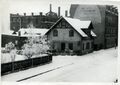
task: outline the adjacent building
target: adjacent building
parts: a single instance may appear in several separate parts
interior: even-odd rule
[[[97,37],[94,42],[94,49],[97,49],[95,50],[99,49],[104,48],[104,49],[116,46],[117,45],[118,37],[118,11],[117,7],[116,7],[112,5],[84,5],[76,4],[72,4],[70,8],[70,17],[72,18],[76,18],[82,20],[88,20],[92,21],[94,29],[92,30],[96,33]]]
[[[94,37],[95,39],[96,35],[92,30],[94,29],[91,21],[82,21],[78,19],[69,18],[65,17],[61,17],[46,33],[47,34],[45,34],[50,42],[51,45],[51,49],[54,50],[55,50],[55,52],[61,53],[62,51],[62,53],[71,51],[76,53],[83,54],[88,53],[93,51]]]
[[[16,31],[17,31],[21,28],[29,28],[29,24],[31,24],[32,23],[35,29],[36,28],[47,28],[47,29],[51,27],[60,17],[60,7],[58,7],[58,14],[54,12],[52,12],[52,6],[50,3],[50,11],[44,15],[42,14],[44,13],[40,12],[39,15],[35,15],[34,13],[31,13],[31,15],[27,15],[25,12],[24,15],[21,15],[17,13],[18,14],[10,14],[10,29]]]

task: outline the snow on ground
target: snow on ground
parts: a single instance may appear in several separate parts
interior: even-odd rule
[[[59,82],[114,82],[117,77],[117,49],[112,48],[110,49],[102,50],[93,52],[93,53],[88,54],[80,56],[53,56],[53,62],[49,64],[40,66],[26,70],[18,72],[5,75],[1,77],[2,81],[16,81],[32,76],[49,70],[52,69],[59,67],[61,68],[56,69],[47,73],[33,77],[29,79],[20,82],[41,81],[49,82],[48,81],[54,82],[58,81]],[[61,66],[63,66],[62,68]]]

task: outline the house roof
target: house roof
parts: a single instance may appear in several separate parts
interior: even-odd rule
[[[92,21],[82,21],[78,19],[68,18],[64,17],[65,20],[70,24],[71,24],[76,31],[80,33],[79,34],[83,36],[83,37],[87,37],[87,34],[84,33],[82,29],[84,28],[84,29],[88,28],[91,22]]]
[[[74,27],[79,29],[80,28],[88,28],[91,22],[92,21],[82,21],[78,19],[72,18],[68,18],[64,17],[64,19],[66,19],[70,24],[74,26]]]
[[[97,36],[91,29],[91,35],[95,37]]]
[[[2,32],[1,34],[6,35],[15,36],[19,36],[16,34],[12,34],[15,32],[12,30],[10,30],[6,32]]]
[[[47,32],[45,33],[48,33],[61,19],[64,18],[77,32],[83,37],[88,37],[88,35],[81,29],[86,29],[90,26],[91,22],[92,21],[82,21],[78,19],[65,17],[62,17],[50,28],[51,29]],[[95,33],[93,32],[92,33],[95,37]]]
[[[23,28],[19,30],[21,32],[21,36],[32,36],[33,35],[38,36],[42,35],[41,36],[45,35],[45,33],[50,29],[37,28],[38,29],[34,28],[30,28],[26,29],[27,28]]]

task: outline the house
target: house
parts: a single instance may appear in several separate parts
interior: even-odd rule
[[[118,37],[118,8],[114,5],[89,5],[85,4],[87,5],[83,4],[85,5],[81,4],[72,4],[70,8],[70,17],[72,18],[76,18],[82,20],[88,20],[92,21],[92,23],[94,28],[93,32],[94,31],[97,36],[97,37],[94,41],[95,48],[93,49],[97,50],[101,49],[105,49],[113,47],[117,45]]]
[[[93,46],[94,42],[93,44],[94,39],[96,36],[96,34],[91,30],[93,30],[93,26],[91,22],[92,21],[82,21],[78,19],[63,17],[61,17],[46,33],[45,35],[47,35],[47,37],[51,44],[51,49],[57,51],[55,52],[61,53],[61,52],[63,53],[72,52],[80,54],[83,54],[88,53],[93,51]]]

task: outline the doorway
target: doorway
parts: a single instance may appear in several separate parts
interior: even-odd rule
[[[61,51],[65,51],[65,43],[63,41],[61,44]]]

